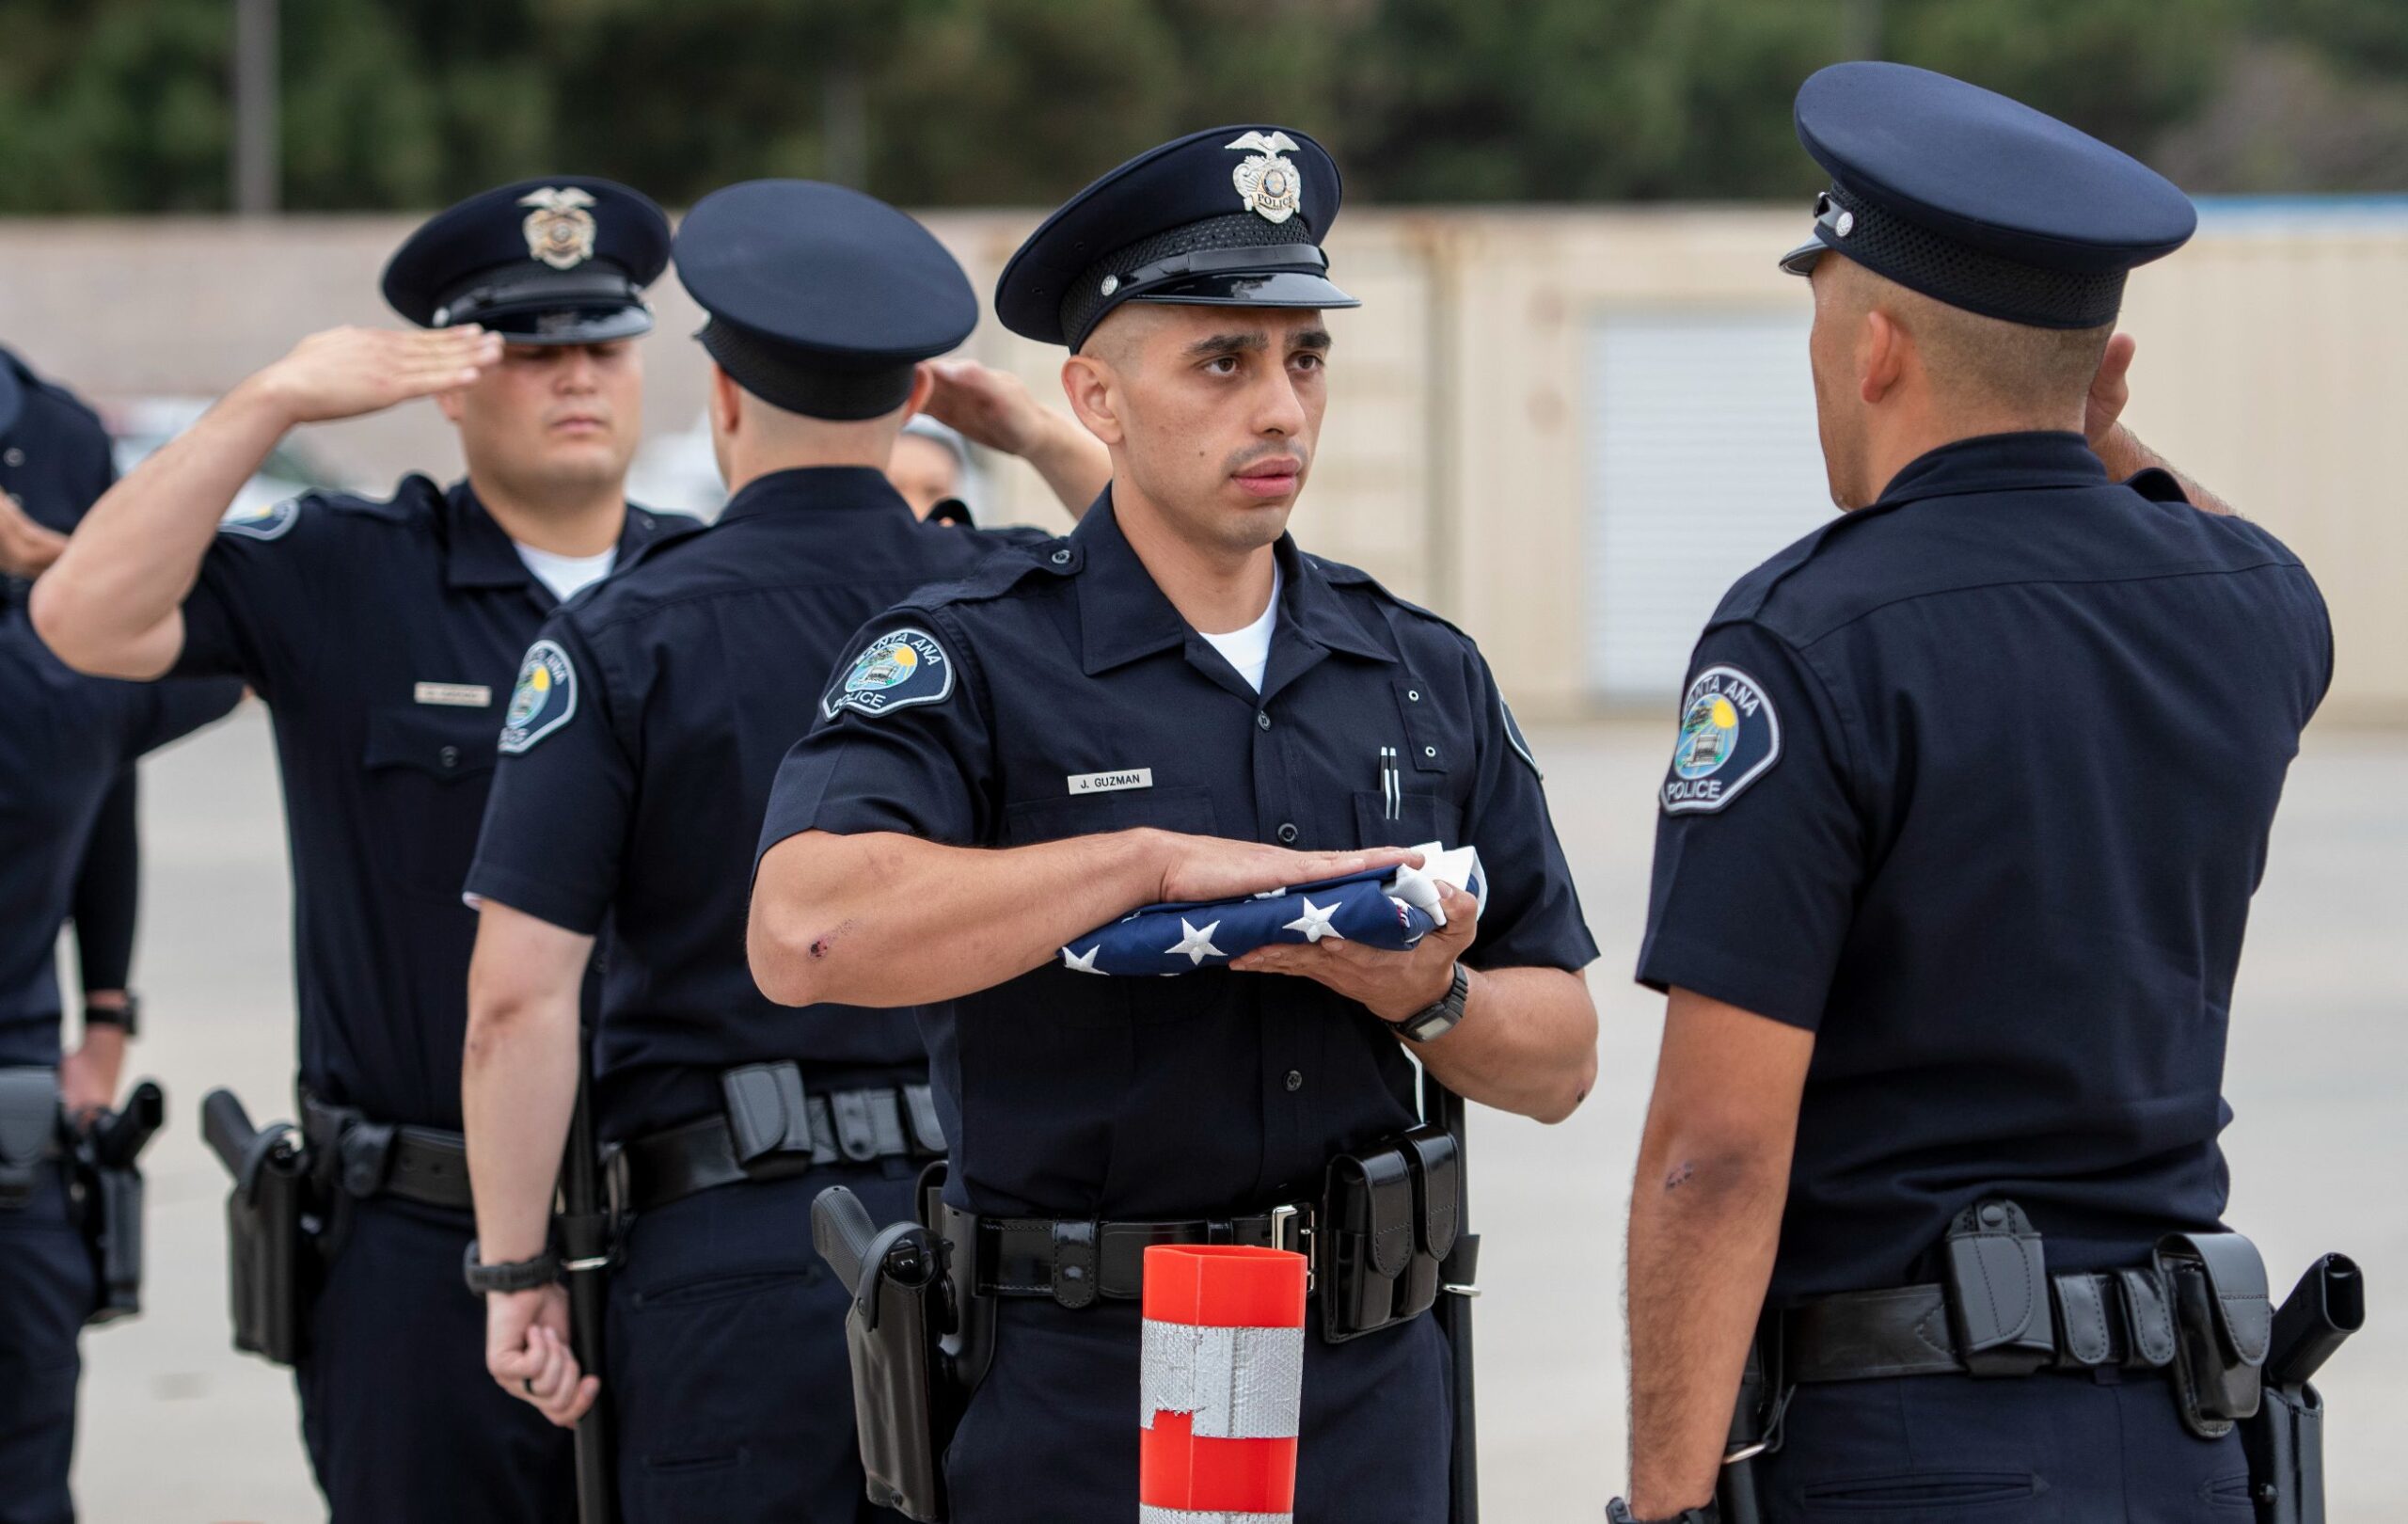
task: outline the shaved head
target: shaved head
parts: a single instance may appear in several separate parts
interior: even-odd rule
[[[2050,329],[1991,318],[1937,301],[1846,259],[1827,258],[1821,263],[1831,265],[1837,301],[1859,316],[1877,310],[1887,312],[1908,335],[1920,353],[1936,396],[1948,405],[1983,411],[2023,410],[2052,417],[2072,408],[2077,416],[2113,333],[2114,325],[2080,329]]]

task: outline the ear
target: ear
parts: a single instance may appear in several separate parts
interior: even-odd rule
[[[438,408],[448,421],[456,426],[461,422],[464,406],[464,389],[453,389],[434,394],[434,399]]]
[[[1119,402],[1117,373],[1107,363],[1088,355],[1074,354],[1065,360],[1061,373],[1062,389],[1072,411],[1086,430],[1109,447],[1122,443],[1126,432],[1118,414]]]
[[[1907,371],[1912,345],[1911,339],[1891,314],[1876,307],[1864,315],[1856,352],[1860,395],[1867,405],[1878,405],[1895,389]]]
[[[902,410],[901,421],[906,421],[924,411],[934,389],[936,378],[930,363],[924,361],[915,364],[911,389]]]
[[[740,388],[714,362],[709,369],[710,379],[707,401],[710,424],[722,437],[734,435],[737,431],[741,410]]]

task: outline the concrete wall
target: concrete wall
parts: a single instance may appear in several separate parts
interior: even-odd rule
[[[1802,235],[1800,208],[1352,213],[1333,242],[1333,272],[1366,306],[1331,318],[1339,344],[1321,458],[1296,528],[1308,547],[1365,567],[1476,633],[1521,710],[1535,720],[1594,706],[1582,643],[1587,509],[1581,435],[1590,336],[1601,318],[1642,309],[1796,310],[1806,293],[1771,262]],[[2327,714],[2339,719],[2408,720],[2408,529],[2390,499],[2408,472],[2408,433],[2393,426],[2408,390],[2408,208],[2293,201],[2211,209],[2193,247],[2134,276],[2124,324],[2143,341],[2131,419],[2147,438],[2286,537],[2320,575],[2334,611],[2341,662]],[[0,338],[41,369],[104,401],[150,394],[212,395],[320,325],[387,321],[373,279],[409,218],[0,222]],[[407,469],[456,472],[456,445],[430,405],[305,432],[304,444],[370,486]],[[671,278],[656,292],[661,329],[646,349],[653,432],[683,431],[699,418],[704,357],[688,339],[701,316]],[[1034,217],[999,212],[931,217],[983,291]],[[968,347],[1054,397],[1059,354],[1015,339],[989,321]],[[1013,466],[992,472],[990,517],[1061,523],[1033,473]]]

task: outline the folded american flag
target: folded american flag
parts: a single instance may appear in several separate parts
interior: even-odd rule
[[[1376,870],[1228,899],[1146,905],[1061,948],[1064,965],[1074,972],[1120,976],[1171,976],[1227,961],[1268,944],[1347,940],[1382,950],[1407,951],[1445,920],[1436,885],[1441,881],[1456,884],[1484,908],[1487,885],[1475,848],[1443,849],[1434,841],[1413,849],[1425,858],[1424,866]]]

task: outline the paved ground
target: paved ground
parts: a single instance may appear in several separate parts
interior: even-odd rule
[[[302,1458],[289,1380],[227,1346],[219,1174],[198,1140],[193,1106],[210,1085],[232,1084],[261,1103],[287,1091],[292,1040],[286,881],[277,788],[262,719],[255,707],[152,766],[145,800],[150,865],[140,977],[152,1017],[137,1067],[167,1083],[178,1114],[150,1156],[152,1260],[146,1317],[89,1338],[78,1490],[94,1521],[303,1520],[321,1512]],[[1592,978],[1606,1020],[1601,1087],[1579,1116],[1557,1130],[1483,1114],[1475,1121],[1475,1216],[1487,1244],[1480,1317],[1484,1490],[1490,1518],[1511,1524],[1592,1518],[1622,1475],[1620,1261],[1633,1157],[1662,1004],[1627,983],[1643,901],[1652,790],[1666,738],[1658,726],[1598,725],[1534,737],[1604,957]],[[2400,1075],[2408,1064],[2408,895],[2398,865],[2408,860],[2408,734],[2335,731],[2315,736],[2293,775],[2239,991],[2230,1082],[2236,1221],[2258,1235],[2283,1284],[2320,1249],[2346,1247],[2372,1268],[2380,1299],[2390,1295],[2389,1268],[2408,1262],[2408,1211],[2390,1191],[2408,1157],[2399,1123]],[[2408,1419],[2408,1396],[2377,1375],[2408,1349],[2408,1319],[2381,1316],[2329,1379],[2338,1520],[2384,1517],[2395,1496],[2380,1433]],[[440,1483],[442,1457],[428,1457],[429,1484]]]

